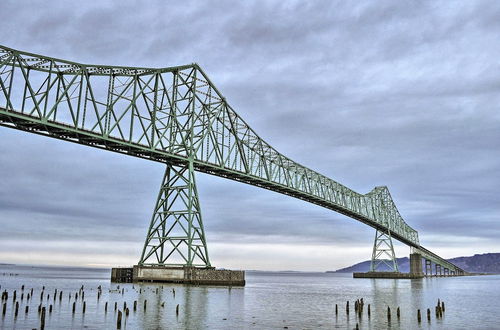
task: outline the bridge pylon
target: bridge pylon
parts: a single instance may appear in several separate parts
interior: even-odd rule
[[[200,206],[192,161],[185,164],[179,165],[168,164],[166,169],[149,228],[140,260],[138,266],[176,266],[199,267],[210,267],[207,246],[204,231]]]
[[[374,244],[373,248],[370,272],[377,272],[380,265],[384,265],[388,267],[389,271],[394,272],[399,272],[399,270],[390,233],[390,231],[385,232],[377,229],[376,231]]]

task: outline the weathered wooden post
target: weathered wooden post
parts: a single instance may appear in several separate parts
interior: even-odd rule
[[[41,318],[40,329],[43,330],[45,326],[45,317],[46,311],[44,306],[41,311]]]
[[[122,313],[121,311],[118,311],[117,320],[117,329],[121,329]]]

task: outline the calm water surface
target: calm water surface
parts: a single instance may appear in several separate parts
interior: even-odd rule
[[[500,276],[483,276],[411,280],[353,279],[351,274],[247,272],[247,286],[242,288],[187,286],[172,284],[120,284],[120,290],[109,282],[110,269],[15,266],[0,265],[0,290],[9,292],[6,315],[0,317],[0,329],[27,329],[38,328],[40,324],[38,311],[41,289],[45,286],[43,305],[47,307],[46,329],[116,329],[117,312],[113,309],[116,301],[120,311],[125,301],[130,310],[129,316],[124,318],[123,329],[286,329],[354,329],[357,322],[361,329],[500,329]],[[76,312],[72,313],[73,297],[83,284],[85,293],[86,313],[82,313],[83,302],[80,297],[77,301]],[[445,302],[446,311],[442,319],[435,319],[434,308],[439,298]],[[361,319],[354,314],[354,300],[364,297],[365,309]],[[17,290],[17,300],[20,304],[19,313],[15,319],[12,298],[13,290]],[[53,299],[54,289],[63,290],[62,301]],[[431,323],[427,321],[425,311],[431,307],[432,315]],[[422,310],[422,321],[420,326],[417,321],[417,308]],[[103,291],[102,296],[97,300],[97,288],[101,284]],[[387,306],[392,310],[391,322],[387,321]],[[26,295],[33,287],[33,298],[27,301]],[[345,305],[350,300],[350,314],[346,316]],[[371,304],[371,318],[366,314],[367,304]],[[397,320],[396,309],[399,305],[402,317]],[[24,283],[24,299],[20,301],[21,287]],[[137,312],[132,309],[134,300],[138,301]],[[339,315],[335,316],[335,304],[339,305]],[[47,313],[50,304],[54,305],[52,313]],[[143,301],[147,299],[147,309],[143,309]],[[24,314],[26,304],[30,308],[28,314]],[[104,307],[107,301],[109,306],[106,314]],[[179,315],[175,314],[179,304]]]

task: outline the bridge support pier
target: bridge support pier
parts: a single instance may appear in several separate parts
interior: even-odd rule
[[[379,266],[382,265],[386,266],[389,269],[384,271],[399,272],[399,270],[390,234],[390,232],[386,233],[377,229],[375,236],[375,239],[373,248],[371,264],[370,271],[373,272],[379,271]]]
[[[423,277],[422,262],[422,256],[418,253],[411,253],[410,256],[410,274],[411,274],[418,277]]]
[[[138,266],[210,267],[206,242],[202,220],[192,161],[185,164],[179,165],[168,164],[153,213],[140,261]]]
[[[432,274],[432,264],[431,260],[425,259],[425,275],[427,276],[431,276]]]

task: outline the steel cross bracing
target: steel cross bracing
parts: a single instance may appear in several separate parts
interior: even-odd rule
[[[173,166],[168,163],[160,190],[144,246],[139,265],[154,265],[167,266],[182,265],[200,267],[210,267],[206,242],[202,220],[200,207],[192,163],[188,163],[182,166]]]
[[[376,231],[370,269],[371,272],[379,271],[379,265],[385,265],[389,271],[395,272],[399,272],[398,266],[390,233],[386,233],[377,229]]]
[[[394,238],[415,248],[420,248],[417,231],[408,226],[399,213],[386,187],[378,187],[365,195],[357,193],[341,184],[295,162],[281,154],[257,135],[241,117],[235,112],[197,64],[157,69],[82,64],[24,52],[0,46],[0,124],[9,127],[174,165],[181,165],[190,162],[195,170],[231,179],[275,191],[317,204],[348,216],[390,234]]]

